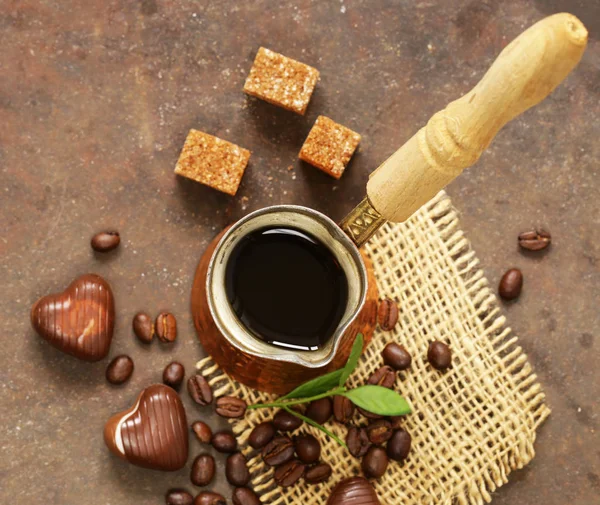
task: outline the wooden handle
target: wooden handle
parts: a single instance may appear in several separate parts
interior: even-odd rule
[[[505,48],[478,84],[464,96],[452,102],[443,110],[435,114],[421,130],[372,173],[367,185],[367,195],[372,206],[387,220],[397,222],[404,221],[469,166],[475,163],[500,129],[510,120],[541,101],[564,79],[580,60],[587,44],[587,30],[574,15],[561,13],[543,19],[524,32]]]

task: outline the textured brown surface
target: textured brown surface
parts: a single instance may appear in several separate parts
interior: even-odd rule
[[[193,272],[203,248],[222,227],[251,210],[276,202],[310,205],[338,220],[362,198],[368,174],[445,104],[468,90],[510,39],[542,16],[568,9],[578,15],[590,30],[590,46],[575,73],[548,99],[502,130],[480,161],[448,188],[466,233],[493,283],[512,265],[521,268],[526,279],[520,300],[505,306],[508,319],[544,385],[553,414],[540,430],[535,460],[494,495],[494,504],[529,503],[584,505],[594,503],[600,490],[598,346],[600,266],[598,171],[600,127],[599,61],[600,5],[584,0],[401,2],[382,1],[280,2],[79,1],[5,0],[0,3],[0,105],[1,223],[3,348],[2,357],[3,458],[0,467],[0,501],[58,504],[101,503],[158,504],[169,486],[188,486],[189,466],[175,474],[162,474],[132,466],[110,455],[102,443],[102,425],[112,413],[129,407],[140,389],[160,380],[163,367],[176,357],[190,372],[201,355],[188,306]],[[30,304],[46,293],[60,291],[73,277],[95,271],[111,282],[118,304],[112,354],[129,353],[137,364],[130,382],[117,389],[104,380],[105,361],[89,365],[59,352],[37,337],[29,325]],[[256,51],[262,45],[317,66],[322,75],[305,118],[246,96],[241,91]],[[236,199],[173,175],[173,168],[190,127],[202,129],[254,151]],[[295,159],[317,115],[326,114],[363,135],[362,144],[339,183]],[[131,317],[141,308],[154,314],[169,309],[178,317],[180,334],[174,346],[142,345],[130,334]],[[553,243],[548,252],[522,254],[515,241],[518,233],[538,224],[552,231]],[[89,249],[91,235],[110,227],[122,232],[121,247],[102,256]],[[194,406],[183,392],[190,423],[212,411]],[[222,471],[214,488],[231,496]],[[199,443],[192,441],[191,457],[200,452]]]

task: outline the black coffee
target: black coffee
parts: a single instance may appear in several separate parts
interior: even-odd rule
[[[244,237],[236,246],[229,259],[226,271],[226,289],[228,298],[234,311],[246,327],[258,338],[272,345],[301,350],[316,350],[323,346],[332,335],[340,321],[347,303],[348,287],[345,273],[331,251],[315,237],[294,228],[272,227],[257,230]]]

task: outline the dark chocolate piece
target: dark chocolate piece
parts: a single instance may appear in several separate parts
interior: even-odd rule
[[[34,305],[31,311],[31,324],[38,334],[53,346],[66,353],[86,361],[99,361],[108,355],[113,335],[115,313],[113,293],[107,281],[95,274],[85,274],[74,280],[63,292],[48,295],[38,300]]]
[[[176,471],[184,466],[188,458],[188,428],[184,407],[177,393],[170,387],[160,384],[155,384],[143,390],[132,407],[111,417],[106,424],[104,430],[104,440],[110,451],[133,464],[141,467],[167,471]]]

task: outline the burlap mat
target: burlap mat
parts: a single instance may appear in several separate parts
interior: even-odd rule
[[[413,405],[413,413],[405,418],[404,426],[413,437],[412,452],[403,464],[391,462],[384,477],[374,483],[380,499],[387,505],[479,504],[491,501],[491,493],[506,482],[510,472],[527,464],[533,458],[536,429],[551,412],[544,403],[545,398],[525,355],[508,327],[474,253],[459,226],[457,214],[445,192],[441,192],[406,223],[385,225],[369,243],[366,250],[373,261],[381,297],[389,297],[399,302],[399,323],[393,332],[377,331],[350,382],[353,386],[363,384],[371,373],[382,364],[380,353],[387,342],[394,341],[404,344],[413,356],[412,368],[397,379],[396,388]],[[265,504],[310,505],[325,504],[332,486],[344,476],[360,475],[360,462],[318,430],[305,425],[298,431],[309,431],[322,442],[322,460],[331,464],[334,473],[329,482],[311,487],[302,481],[287,490],[274,486],[271,470],[263,464],[259,454],[247,445],[247,437],[255,425],[273,416],[271,409],[250,410],[244,419],[233,423],[233,428],[249,461],[253,486]],[[217,395],[237,395],[252,403],[266,401],[270,396],[247,388],[228,378],[208,357],[197,365],[210,381]],[[426,351],[430,340],[435,338],[449,343],[453,352],[453,368],[445,373],[434,371],[426,362]],[[345,440],[345,428],[332,421],[327,426]]]

